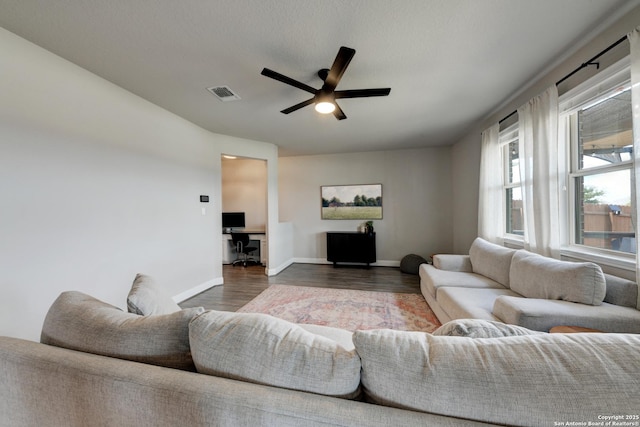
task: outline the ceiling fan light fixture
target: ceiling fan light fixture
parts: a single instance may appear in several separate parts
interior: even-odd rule
[[[327,101],[320,101],[322,102],[317,102],[315,105],[315,109],[318,113],[325,114],[329,114],[335,111],[335,104],[331,102]]]

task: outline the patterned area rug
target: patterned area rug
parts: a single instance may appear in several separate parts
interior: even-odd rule
[[[295,323],[325,325],[349,330],[388,329],[431,332],[441,325],[421,294],[394,293],[281,285],[272,285],[238,311],[239,312],[265,313]]]

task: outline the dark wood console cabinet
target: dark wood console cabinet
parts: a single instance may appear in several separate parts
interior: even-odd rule
[[[376,252],[375,233],[345,232],[327,232],[327,258],[335,267],[338,262],[351,263],[366,263],[368,268],[371,263],[376,262]]]

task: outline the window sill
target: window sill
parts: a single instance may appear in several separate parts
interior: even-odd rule
[[[604,254],[600,252],[580,249],[573,247],[563,247],[561,250],[561,256],[582,261],[589,261],[597,264],[629,271],[635,271],[636,267],[635,257],[620,256],[613,254]]]
[[[506,236],[504,237],[503,238],[503,245],[510,248],[515,249],[524,249],[524,243],[522,239],[516,237]]]
[[[593,262],[599,265],[635,272],[636,268],[635,256],[622,256],[609,253],[605,253],[595,250],[590,250],[587,248],[572,246],[566,246],[561,248],[560,253],[562,258],[570,258],[574,260]],[[524,249],[524,242],[517,238],[507,236],[503,238],[504,246],[514,249]]]

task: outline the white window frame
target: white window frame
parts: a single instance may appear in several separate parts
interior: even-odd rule
[[[592,261],[597,263],[627,270],[635,270],[635,255],[622,252],[585,246],[576,243],[576,188],[575,184],[576,178],[593,175],[604,172],[612,172],[618,170],[633,170],[633,160],[584,169],[578,169],[579,161],[578,155],[577,120],[576,114],[579,110],[607,99],[613,94],[618,93],[630,86],[630,58],[626,57],[561,96],[559,100],[560,150],[564,149],[569,151],[567,180],[568,188],[561,200],[567,213],[563,218],[564,224],[562,255],[573,259]]]
[[[508,151],[510,143],[518,141],[518,122],[517,122],[509,126],[499,132],[499,144],[501,148],[502,161],[503,165],[503,195],[505,215],[504,222],[502,226],[505,240],[519,242],[523,244],[524,240],[524,236],[519,234],[509,233],[507,229],[507,225],[510,213],[508,210],[507,196],[507,191],[516,188],[521,188],[521,180],[518,182],[510,182],[509,172],[510,168],[510,156]]]

